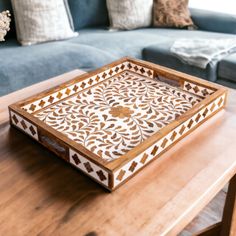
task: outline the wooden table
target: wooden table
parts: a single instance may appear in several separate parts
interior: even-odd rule
[[[82,72],[77,70],[72,72],[0,98],[0,231],[0,235],[18,236],[25,235],[85,235],[90,236],[119,235],[153,235],[157,236],[166,235],[177,235],[211,200],[223,187],[231,179],[222,223],[217,224],[199,235],[211,235],[232,236],[236,235],[236,208],[235,203],[236,175],[236,92],[231,90],[229,96],[227,108],[219,113],[181,141],[159,159],[148,166],[142,172],[112,194],[108,192],[75,169],[17,130],[9,127],[7,105],[62,82],[69,80]]]

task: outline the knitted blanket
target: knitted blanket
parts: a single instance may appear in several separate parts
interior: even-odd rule
[[[175,41],[171,48],[171,53],[181,60],[185,63],[198,67],[203,69],[206,68],[209,63],[216,63],[224,57],[236,51],[236,36],[235,38],[207,39],[187,39],[183,38]]]

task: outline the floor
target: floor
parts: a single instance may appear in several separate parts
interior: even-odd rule
[[[226,196],[227,190],[227,186],[226,186],[201,212],[185,229],[179,236],[191,236],[195,233],[211,225],[220,221],[222,217],[224,204]]]

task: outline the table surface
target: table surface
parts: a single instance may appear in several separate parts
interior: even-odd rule
[[[21,99],[79,75],[81,71],[77,70],[69,73],[0,98],[0,162],[1,166],[0,177],[0,235],[81,235],[177,235],[223,187],[233,176],[236,172],[236,91],[230,90],[228,102],[226,109],[220,112],[182,140],[158,159],[149,165],[140,173],[116,191],[110,193],[77,170],[16,129],[9,127],[7,105]]]

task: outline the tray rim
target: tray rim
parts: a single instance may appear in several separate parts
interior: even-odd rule
[[[222,86],[213,83],[169,68],[152,63],[128,57],[124,57],[107,65],[88,73],[75,77],[69,81],[37,94],[13,104],[9,106],[9,111],[13,111],[22,116],[27,120],[42,129],[47,131],[57,139],[63,142],[71,148],[82,154],[90,160],[100,166],[111,174],[119,169],[153,144],[162,138],[171,131],[186,121],[192,116],[220,96],[228,92],[228,90]],[[125,62],[130,62],[150,69],[154,71],[154,79],[158,75],[164,76],[171,80],[175,80],[179,83],[183,83],[185,81],[214,90],[214,93],[205,98],[182,115],[177,119],[166,126],[126,153],[117,159],[108,162],[90,151],[83,146],[70,139],[65,135],[46,124],[42,121],[22,109],[22,106],[44,97],[76,83],[82,81],[111,68]],[[168,149],[162,152],[166,152]]]

